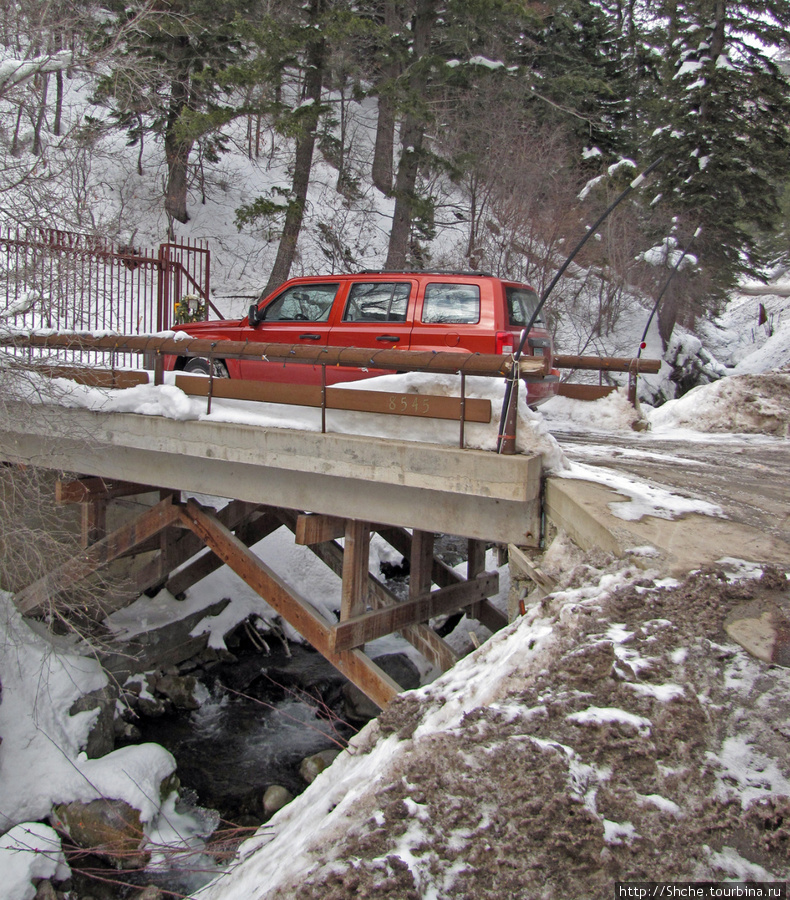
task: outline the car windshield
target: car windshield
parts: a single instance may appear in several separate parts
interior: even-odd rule
[[[509,324],[513,327],[527,327],[540,302],[535,291],[525,287],[511,287],[505,286]]]

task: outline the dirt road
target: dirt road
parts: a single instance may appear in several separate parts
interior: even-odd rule
[[[790,543],[790,441],[765,437],[688,440],[669,439],[649,434],[622,435],[554,433],[570,460],[630,474],[678,493],[718,504],[729,519],[752,526]]]

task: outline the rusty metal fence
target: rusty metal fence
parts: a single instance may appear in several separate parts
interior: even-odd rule
[[[200,308],[206,317],[210,308],[219,315],[209,300],[210,278],[210,252],[203,242],[164,243],[157,250],[138,248],[109,242],[100,237],[50,228],[0,230],[0,327],[13,331],[26,332],[37,331],[139,334],[151,334],[169,328],[173,322],[175,304],[185,296],[192,295],[200,299]],[[69,359],[89,363],[92,358],[70,352]]]

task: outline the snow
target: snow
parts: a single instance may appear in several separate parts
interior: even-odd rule
[[[56,53],[32,58],[27,60],[7,59],[0,61],[0,89],[6,89],[20,84],[40,74],[63,70],[72,64],[73,58],[71,51],[62,50]]]
[[[638,258],[643,260],[650,265],[664,267],[671,269],[679,264],[679,268],[692,267],[696,265],[697,261],[693,254],[688,253],[684,255],[684,251],[678,247],[677,240],[671,236],[663,242],[639,254]],[[700,168],[704,167],[700,161]]]
[[[724,514],[718,505],[703,500],[685,497],[609,470],[604,470],[574,461],[567,470],[557,473],[564,478],[573,478],[601,483],[611,488],[624,497],[623,501],[616,501],[609,504],[610,511],[617,517],[627,521],[637,521],[646,515],[659,518],[670,519],[694,512],[711,516],[720,516]]]
[[[616,708],[606,708],[590,707],[586,710],[567,716],[570,721],[583,725],[603,725],[611,723],[625,724],[644,734],[649,734],[652,724],[650,720]]]
[[[61,849],[60,838],[55,829],[40,823],[32,823],[25,825],[16,825],[0,838],[0,872],[2,872],[3,892],[5,900],[33,900],[36,894],[36,888],[33,884],[33,879],[54,879],[61,881],[68,877],[70,871]]]
[[[2,677],[2,703],[0,707],[0,806],[3,829],[7,831],[0,856],[0,874],[5,885],[9,878],[16,892],[8,900],[32,897],[23,886],[24,866],[28,866],[27,879],[46,877],[42,869],[46,860],[55,860],[60,878],[63,870],[59,838],[53,830],[35,823],[49,815],[54,804],[93,800],[102,797],[122,800],[140,811],[140,820],[154,828],[162,806],[159,797],[160,783],[177,768],[173,757],[158,744],[145,744],[117,749],[99,759],[88,759],[83,750],[99,709],[72,714],[70,710],[77,698],[106,686],[108,678],[97,661],[37,635],[16,610],[7,593],[0,594],[0,673]],[[45,855],[19,849],[41,840]],[[31,837],[26,845],[25,833]]]

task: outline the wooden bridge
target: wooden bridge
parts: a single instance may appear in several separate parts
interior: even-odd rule
[[[402,690],[365,652],[365,643],[396,631],[443,671],[457,661],[454,651],[427,624],[431,618],[462,609],[494,631],[506,624],[506,617],[488,599],[499,592],[498,574],[485,571],[485,549],[489,543],[537,546],[541,528],[541,465],[539,457],[464,449],[463,424],[472,407],[462,394],[459,399],[461,439],[459,447],[347,435],[122,413],[106,413],[45,403],[6,402],[0,409],[0,460],[73,474],[58,480],[57,500],[81,505],[83,553],[16,593],[16,603],[24,615],[41,615],[73,586],[117,560],[136,555],[145,560],[131,582],[113,596],[116,607],[126,605],[144,591],[162,586],[178,596],[224,563],[229,566],[285,620],[380,707]],[[285,524],[297,543],[308,547],[342,580],[338,621],[330,621],[249,548]],[[371,534],[377,533],[410,562],[409,595],[400,601],[368,570]],[[433,551],[436,533],[456,535],[468,541],[465,577],[444,564]],[[119,498],[148,495],[149,505],[134,519],[107,533],[108,506]],[[71,374],[85,382],[115,385],[148,381],[148,374],[90,370]],[[230,391],[230,382],[182,375],[181,387],[202,396]],[[473,366],[502,377],[507,359],[472,357]],[[189,495],[197,493],[231,500],[219,510],[202,504]],[[528,376],[539,377],[542,361],[534,360]],[[406,369],[408,352],[398,351],[399,369]]]

